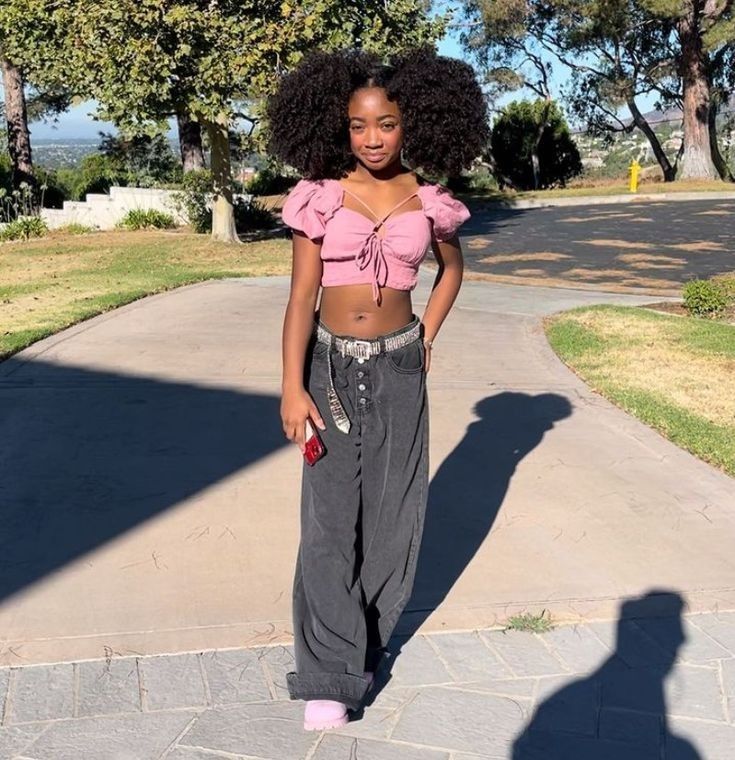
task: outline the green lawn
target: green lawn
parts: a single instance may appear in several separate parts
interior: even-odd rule
[[[678,445],[735,477],[735,326],[711,321],[665,315],[638,308],[602,306],[577,309],[546,319],[546,332],[551,345],[564,362],[598,392],[660,432]]]
[[[55,234],[38,240],[0,244],[0,359],[7,357],[36,341],[75,323],[147,295],[207,279],[284,274],[290,273],[290,241],[283,239],[266,240],[238,245],[213,242],[209,237],[181,231],[149,231],[131,232],[116,231],[91,233],[86,235]]]
[[[462,193],[461,196],[479,202],[484,200],[496,202],[510,202],[518,200],[590,196],[625,195],[630,195],[628,183],[617,180],[606,182],[602,181],[564,188],[535,191],[519,191],[519,192],[491,190],[481,193]],[[639,185],[638,195],[684,192],[731,192],[735,196],[735,183],[730,183],[719,181],[680,181],[671,183],[655,182],[649,182]]]

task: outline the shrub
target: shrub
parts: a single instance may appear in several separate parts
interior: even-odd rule
[[[730,274],[726,275],[720,275],[711,279],[715,282],[722,288],[729,302],[735,302],[735,274]]]
[[[153,209],[130,209],[117,226],[129,230],[137,230],[149,228],[162,229],[167,229],[175,227],[175,222],[172,215]]]
[[[187,172],[184,176],[182,182],[182,190],[174,196],[175,202],[179,211],[188,221],[194,232],[201,233],[211,231],[212,223],[212,212],[209,204],[213,191],[213,181],[211,171],[205,169]]]
[[[79,223],[73,222],[58,228],[56,231],[73,235],[81,235],[90,233],[95,231],[94,227],[89,226]]]
[[[245,192],[254,195],[278,195],[286,192],[298,181],[298,177],[289,177],[282,174],[274,168],[269,166],[261,170],[250,180],[244,186]]]
[[[255,200],[247,202],[239,198],[234,206],[235,220],[236,228],[238,232],[246,232],[254,230],[267,229],[272,229],[276,224],[276,219],[273,213]]]
[[[125,186],[129,184],[128,174],[117,160],[103,154],[98,153],[88,155],[83,158],[79,167],[59,169],[57,173],[57,182],[73,200],[81,200],[89,193],[107,193],[112,185]]]
[[[4,241],[19,240],[27,240],[31,237],[44,237],[48,231],[47,223],[41,217],[35,216],[24,216],[16,219],[8,223],[0,232],[0,240]]]
[[[698,316],[715,316],[726,308],[728,304],[728,297],[724,287],[719,283],[713,280],[693,280],[685,284],[683,291],[684,306],[690,314]]]
[[[534,101],[514,101],[506,106],[494,124],[491,139],[492,153],[501,177],[505,177],[519,189],[534,189],[533,154],[538,134],[545,116],[542,135],[537,147],[539,167],[539,188],[546,188],[564,184],[582,171],[581,157],[561,111],[555,103],[548,104],[542,99]]]

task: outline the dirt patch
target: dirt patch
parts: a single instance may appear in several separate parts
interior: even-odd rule
[[[619,284],[658,290],[670,290],[677,287],[678,283],[669,280],[652,278],[636,275],[632,276],[629,270],[575,268],[561,272],[561,276],[592,282],[597,281],[600,286],[608,280],[618,280]]]
[[[634,217],[634,213],[627,213],[615,212],[613,213],[597,213],[587,216],[574,216],[558,220],[561,222],[578,223],[596,221],[605,221],[610,219]]]
[[[630,241],[619,239],[589,239],[585,240],[576,240],[572,242],[601,247],[616,248],[645,250],[651,250],[657,248],[653,244],[641,242]]]
[[[690,243],[668,244],[666,247],[678,250],[690,252],[708,252],[710,251],[717,252],[725,250],[724,244],[713,241],[695,241]]]
[[[721,215],[728,216],[733,212],[719,209],[715,209],[701,212],[696,212],[695,215],[713,216],[717,216]]]
[[[631,253],[629,254],[618,254],[615,259],[630,265],[639,264],[646,264],[680,266],[684,266],[687,260],[676,257],[671,257],[659,254],[641,254]]]
[[[623,281],[610,281],[594,283],[587,283],[572,279],[564,279],[558,276],[549,276],[537,277],[527,276],[523,277],[510,274],[498,274],[465,270],[463,276],[464,280],[477,280],[516,285],[542,287],[552,287],[586,291],[600,291],[641,295],[664,296],[680,296],[680,285],[666,281],[666,287],[646,287],[637,280],[630,277]],[[429,262],[423,265],[433,270],[437,268],[435,263]]]
[[[517,254],[498,254],[479,259],[477,263],[481,263],[490,265],[511,262],[542,261],[557,261],[573,258],[566,254],[550,252],[535,252],[537,253]]]
[[[471,250],[480,249],[488,247],[492,245],[492,241],[486,238],[474,237],[466,242],[466,247]]]
[[[534,277],[543,277],[546,271],[542,269],[524,268],[514,269],[513,273],[518,276],[527,277],[527,276]]]

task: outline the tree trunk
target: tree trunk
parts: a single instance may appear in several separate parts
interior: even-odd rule
[[[709,114],[709,123],[708,123],[713,162],[720,176],[723,181],[731,182],[735,181],[733,174],[721,153],[719,147],[716,123],[717,116],[719,111],[720,99],[713,96]]]
[[[658,137],[646,119],[638,108],[634,98],[629,98],[626,102],[631,114],[636,127],[641,130],[648,140],[655,156],[662,170],[665,182],[670,182],[674,180],[676,175],[676,169],[671,164],[662,147]]]
[[[547,97],[542,116],[538,126],[532,149],[531,156],[534,185],[534,190],[538,190],[540,186],[540,170],[539,147],[545,131],[548,126],[548,118],[551,106],[551,99]]]
[[[36,185],[33,170],[30,137],[28,126],[26,103],[23,84],[23,80],[20,70],[0,53],[0,65],[2,72],[5,96],[5,111],[7,123],[7,131],[8,151],[10,155],[13,171],[13,185],[17,188],[21,182],[26,182],[32,187]]]
[[[184,173],[195,170],[200,170],[206,168],[203,149],[200,123],[191,119],[188,114],[183,111],[177,112],[177,118],[179,137],[179,143]]]
[[[233,186],[231,172],[231,163],[228,122],[226,116],[220,116],[215,122],[207,121],[206,126],[211,148],[211,165],[214,187],[212,230],[212,238],[219,241],[236,243],[240,242],[235,225],[233,201]]]
[[[712,158],[709,127],[710,87],[706,57],[704,50],[697,3],[689,3],[687,13],[679,23],[679,33],[681,44],[680,72],[683,90],[683,117],[684,149],[679,174],[680,179],[718,179],[719,175]]]

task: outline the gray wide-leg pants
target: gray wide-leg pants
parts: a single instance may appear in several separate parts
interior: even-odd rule
[[[337,430],[326,401],[329,376],[326,345],[312,340],[307,354],[305,383],[328,428],[319,432],[327,452],[313,467],[304,464],[302,483],[301,536],[293,588],[293,618],[296,670],[286,675],[291,699],[330,699],[343,702],[351,709],[357,708],[368,686],[364,671],[375,670],[411,592],[424,519],[428,485],[428,410],[425,381],[423,340],[362,360],[331,351],[334,387],[351,422],[349,435]],[[410,325],[390,335],[403,333]]]

